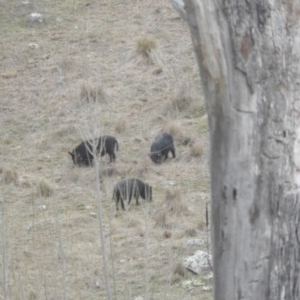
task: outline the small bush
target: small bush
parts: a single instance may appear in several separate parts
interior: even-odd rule
[[[157,47],[156,42],[154,38],[149,36],[145,36],[138,38],[136,42],[136,49],[137,53],[145,57],[149,57],[150,53]]]
[[[204,151],[203,146],[201,142],[195,142],[192,146],[191,144],[190,151],[190,156],[193,157],[201,157]]]
[[[53,193],[54,192],[53,188],[50,186],[51,185],[44,180],[40,180],[42,181],[39,181],[38,186],[38,191],[39,195],[45,197],[50,197]]]

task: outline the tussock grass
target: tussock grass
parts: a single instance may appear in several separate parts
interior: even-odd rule
[[[167,187],[165,190],[165,197],[164,201],[166,205],[168,211],[177,214],[177,215],[188,211],[188,209],[185,203],[184,204],[181,198],[181,192],[179,188],[175,187]]]
[[[148,58],[153,50],[157,48],[157,44],[155,39],[153,37],[149,36],[142,36],[136,40],[136,52],[141,55]]]
[[[120,133],[124,133],[126,131],[127,123],[125,120],[126,119],[118,119],[118,120],[115,124],[115,132]]]
[[[146,62],[146,65],[154,65],[158,67],[153,71],[153,75],[157,75],[161,73],[163,69],[162,64],[163,66],[162,60],[163,60],[161,52],[160,52],[157,44],[157,40],[153,37],[149,35],[145,35],[138,38],[135,43],[135,47],[134,54],[133,52],[130,59],[138,65],[144,65]]]
[[[186,277],[187,273],[185,268],[181,262],[178,262],[178,264],[177,262],[173,268],[173,273],[174,275],[177,274],[181,277],[183,278]]]
[[[171,99],[169,103],[166,104],[164,110],[166,114],[173,116],[183,115],[184,116],[203,116],[206,112],[203,97],[199,96],[198,92],[194,90],[190,90],[185,84],[179,90],[175,97]]]
[[[141,227],[142,223],[140,219],[136,216],[129,216],[128,221],[127,223],[128,227],[138,228]],[[140,229],[139,230],[140,232]]]
[[[204,149],[203,144],[200,142],[198,141],[194,143],[190,146],[190,156],[193,157],[201,157],[203,155]]]
[[[182,263],[178,262],[173,268],[171,280],[171,284],[173,284],[181,282],[183,278],[185,278],[187,276],[187,272]]]
[[[155,217],[155,225],[156,227],[160,227],[162,228],[166,227],[167,221],[167,210],[163,208],[164,209],[160,209]]]
[[[177,137],[182,136],[183,134],[183,129],[179,122],[175,120],[168,120],[165,125],[164,128],[164,132],[170,133],[174,138]]]
[[[152,163],[151,162],[146,155],[145,156],[141,158],[138,160],[136,166],[135,164],[131,171],[133,177],[141,178],[145,178],[148,173],[149,173],[150,167]]]
[[[4,174],[3,175],[3,181],[5,184],[9,184],[13,182],[16,182],[18,178],[18,174],[15,170],[5,167],[0,167],[0,173]]]
[[[96,102],[105,103],[107,100],[107,95],[104,90],[102,85],[98,85],[88,84],[85,82],[81,82],[80,86],[80,90],[79,97],[81,101]]]
[[[197,236],[197,230],[194,228],[189,228],[185,230],[185,235],[190,237],[194,237]]]
[[[43,179],[39,181],[37,186],[38,192],[39,195],[43,197],[50,197],[54,192],[54,188],[45,180]]]

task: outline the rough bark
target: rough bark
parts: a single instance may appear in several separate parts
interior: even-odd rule
[[[300,52],[300,1],[266,0],[171,0],[174,6],[189,25],[205,94],[210,131],[212,216],[212,238],[215,299],[233,300],[238,299],[269,300],[282,299],[300,299],[300,214],[299,181],[300,159],[296,157],[300,150],[300,132],[299,128],[300,96],[299,90],[300,78],[299,60]]]

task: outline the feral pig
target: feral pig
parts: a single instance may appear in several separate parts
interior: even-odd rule
[[[152,201],[152,187],[146,183],[138,179],[132,178],[128,179],[127,179],[120,181],[115,185],[113,193],[113,198],[116,202],[116,209],[119,210],[119,203],[121,200],[121,205],[123,210],[127,210],[125,208],[124,200],[128,200],[128,206],[130,203],[133,196],[136,200],[136,205],[139,205],[139,198],[140,196],[144,199],[148,201]]]
[[[75,165],[91,165],[93,161],[93,141],[91,140],[87,140],[89,141],[84,141],[79,144],[72,152],[69,152]],[[118,143],[116,139],[112,136],[104,135],[106,136],[102,136],[97,139],[95,139],[96,149],[96,154],[102,153],[101,154],[101,156],[103,156],[107,153],[108,154],[110,158],[110,162],[115,161],[116,157],[114,152],[115,146],[118,151]]]
[[[172,153],[173,158],[177,157],[176,156],[175,153],[175,149],[172,135],[168,133],[163,133],[159,135],[158,135],[155,139],[151,146],[150,153],[150,157],[152,161],[159,164],[161,163],[163,159],[167,159],[169,151]]]

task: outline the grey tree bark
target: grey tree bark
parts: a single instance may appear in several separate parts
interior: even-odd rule
[[[212,218],[212,238],[214,281],[214,296],[216,300],[254,299],[252,300],[300,299],[300,200],[299,195],[300,173],[300,63],[300,2],[291,0],[171,0],[173,5],[189,25],[205,94],[210,131]]]

